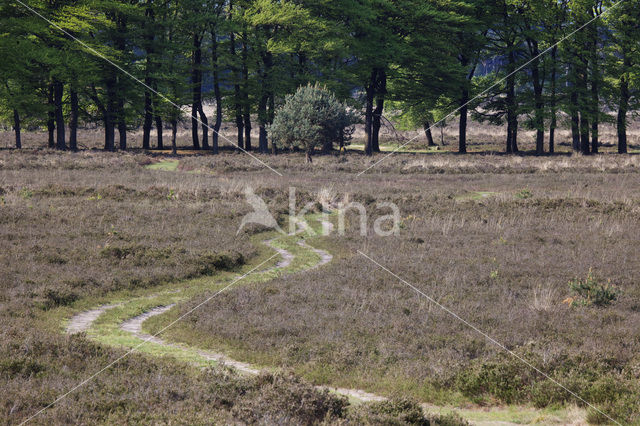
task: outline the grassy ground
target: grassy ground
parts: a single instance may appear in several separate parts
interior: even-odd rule
[[[126,349],[95,343],[85,334],[66,336],[62,329],[72,314],[115,299],[127,300],[178,288],[188,294],[190,288],[207,285],[215,277],[214,286],[265,258],[254,239],[255,227],[237,237],[236,230],[242,216],[249,211],[241,191],[246,183],[258,188],[261,176],[239,180],[207,174],[172,172],[145,168],[158,159],[144,155],[115,155],[92,152],[64,153],[26,150],[22,152],[2,151],[0,155],[0,315],[2,325],[0,343],[0,416],[4,424],[19,424],[124,354]],[[203,369],[169,358],[134,352],[37,416],[35,424],[102,423],[226,423],[231,422],[297,424],[323,421],[354,422],[367,418],[396,419],[416,413],[416,404],[348,409],[347,400],[318,390],[286,372],[249,378],[215,366]]]
[[[518,363],[356,253],[360,249],[488,333],[556,379],[623,422],[637,422],[640,372],[640,309],[636,252],[640,209],[639,156],[531,158],[488,155],[404,154],[389,158],[364,175],[355,176],[381,157],[372,160],[356,154],[317,157],[311,166],[298,154],[260,157],[285,175],[283,179],[240,154],[182,157],[157,171],[146,167],[164,158],[142,154],[58,153],[46,151],[0,152],[1,311],[0,378],[4,391],[0,397],[4,423],[17,423],[123,353],[121,349],[95,344],[82,335],[70,337],[61,333],[65,317],[119,298],[123,300],[180,288],[187,296],[161,302],[181,302],[165,316],[144,323],[148,330],[191,308],[223,281],[266,256],[256,243],[258,227],[235,236],[241,217],[250,210],[242,191],[249,184],[282,219],[288,210],[289,186],[296,187],[298,209],[308,201],[360,201],[372,212],[366,237],[356,231],[357,218],[351,214],[346,236],[332,235],[312,242],[335,255],[332,262],[320,269],[278,277],[264,285],[254,282],[220,295],[215,304],[197,311],[167,336],[174,340],[227,351],[238,359],[296,372],[252,379],[215,368],[202,370],[174,360],[134,354],[43,414],[39,422],[229,422],[297,423],[319,421],[330,414],[338,421],[386,421],[389,413],[406,420],[416,406],[395,401],[387,405],[350,409],[338,397],[319,394],[299,376],[313,383],[353,387],[440,405],[456,405],[479,417],[478,407],[513,405],[512,414],[486,412],[489,419],[532,422],[539,413],[533,407],[546,407],[542,421],[570,421],[575,400],[553,384]],[[562,301],[576,296],[568,281],[587,277],[590,268],[599,282],[611,281],[619,291],[617,299],[607,306],[570,306]],[[399,205],[403,223],[397,237],[376,237],[371,231],[373,217],[389,212],[375,209],[380,201],[392,201]],[[96,325],[101,328],[157,303],[140,299],[134,304],[115,311]],[[586,419],[595,422],[604,420],[591,411]]]

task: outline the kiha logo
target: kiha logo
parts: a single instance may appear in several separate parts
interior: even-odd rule
[[[345,235],[346,219],[346,212],[351,211],[359,216],[360,234],[364,236],[368,234],[368,225],[369,221],[367,209],[362,203],[344,201],[331,204],[323,202],[321,212],[314,214],[322,225],[322,235],[328,235],[334,227],[330,220],[332,213],[337,214],[338,230],[338,235]],[[244,216],[236,234],[237,236],[248,224],[257,224],[284,234],[286,233],[280,226],[262,198],[254,193],[253,188],[247,187],[244,192],[247,203],[254,209]],[[373,232],[379,236],[398,235],[401,221],[399,209],[396,204],[388,202],[381,202],[375,204],[376,218],[373,223]],[[297,212],[296,191],[295,187],[289,187],[289,235],[293,235],[299,232],[305,232],[310,235],[316,235],[316,231],[307,223],[307,217],[316,210],[317,203],[309,202]],[[383,211],[389,211],[390,214],[382,214]]]
[[[285,233],[281,228],[274,217],[270,212],[266,204],[262,198],[256,195],[251,187],[245,187],[245,197],[248,204],[252,207],[254,211],[245,215],[242,220],[236,235],[238,235],[243,228],[248,224],[256,224],[264,226],[268,228],[274,229],[281,233]]]

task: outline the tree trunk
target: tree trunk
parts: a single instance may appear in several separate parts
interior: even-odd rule
[[[121,92],[118,97],[118,108],[117,116],[118,120],[119,142],[119,148],[123,151],[127,149],[127,132],[126,117],[124,105],[124,99]]]
[[[15,145],[18,150],[22,147],[21,140],[21,126],[20,117],[17,109],[14,109],[13,112],[14,123],[15,141]]]
[[[580,152],[580,124],[578,108],[578,94],[577,89],[574,82],[572,87],[570,89],[570,106],[569,106],[571,118],[572,145],[573,152]]]
[[[267,110],[269,99],[271,95],[271,70],[273,63],[272,53],[268,51],[263,51],[262,58],[263,66],[261,72],[261,94],[258,106],[259,136],[259,151],[262,153],[268,153],[268,136],[266,127],[270,122],[269,114]]]
[[[469,91],[470,83],[475,73],[477,62],[475,62],[467,74],[467,78],[462,89],[461,96],[459,102],[459,112],[460,116],[459,125],[459,146],[458,153],[467,153],[466,139],[468,106],[470,99],[470,95]],[[458,59],[463,67],[468,67],[471,63],[469,58],[462,56]]]
[[[69,148],[74,151],[78,149],[77,144],[77,132],[79,113],[79,104],[78,95],[77,91],[72,83],[70,90],[70,108],[69,131]]]
[[[312,164],[312,156],[311,151],[307,150],[306,153],[306,163]]]
[[[237,145],[240,149],[244,149],[244,125],[242,111],[241,93],[240,82],[241,78],[240,73],[236,64],[237,59],[236,56],[235,35],[233,31],[229,34],[231,60],[234,64],[231,68],[234,80],[234,98],[235,120],[237,131]]]
[[[507,128],[506,147],[505,151],[508,155],[509,154],[513,153],[512,147],[513,147],[512,141],[513,129],[512,125],[512,121],[509,116],[507,119]]]
[[[55,148],[55,112],[54,93],[54,89],[53,84],[50,84],[48,90],[48,110],[47,117],[48,139],[48,148]]]
[[[145,73],[145,77],[144,82],[147,87],[153,87],[154,83],[150,75],[154,66],[150,58],[154,54],[155,34],[153,30],[155,17],[154,9],[148,6],[145,11],[145,19],[143,25],[144,39],[146,43],[145,50],[146,50]],[[146,150],[150,149],[150,144],[151,130],[153,121],[152,104],[152,94],[149,89],[145,88],[144,97],[144,112],[143,133],[142,148]],[[150,0],[147,4],[151,5]]]
[[[591,95],[591,153],[598,153],[599,147],[599,78],[600,80],[597,47],[597,40],[595,37],[592,43],[592,56]]]
[[[172,153],[173,155],[177,155],[176,135],[177,135],[177,118],[176,120],[175,118],[171,120],[172,136],[171,141],[172,149]]]
[[[461,106],[459,111],[460,115],[459,126],[459,146],[458,153],[467,153],[466,142],[467,116],[468,112],[469,91],[466,85],[462,90],[460,101]]]
[[[273,123],[275,112],[275,96],[274,94],[271,90],[270,92],[268,104],[268,117],[269,123]],[[272,153],[273,155],[277,155],[277,147],[274,141],[272,139],[271,149],[272,147]]]
[[[63,100],[64,86],[62,82],[56,79],[54,81],[54,102],[55,106],[56,136],[56,148],[59,150],[66,150],[65,127],[63,109]]]
[[[589,123],[588,114],[582,111],[580,115],[580,132],[581,148],[581,152],[586,155],[590,153],[589,130]]]
[[[365,154],[368,156],[372,155],[373,151],[373,104],[375,92],[375,87],[376,77],[377,71],[374,69],[371,74],[369,83],[366,88],[365,128],[366,139],[365,144]]]
[[[380,152],[379,141],[379,133],[381,126],[381,119],[384,107],[384,97],[386,93],[386,73],[382,70],[378,70],[376,89],[376,106],[373,111],[372,134],[372,152]]]
[[[114,151],[115,143],[115,110],[114,106],[115,88],[115,82],[108,78],[106,82],[106,92],[107,96],[106,105],[104,112],[105,140],[104,151]]]
[[[630,99],[628,68],[632,65],[624,48],[622,52],[623,58],[623,72],[620,78],[620,82],[619,103],[617,117],[617,137],[618,153],[622,154],[627,152],[627,138],[626,127],[627,129],[626,117],[628,109],[629,97]]]
[[[121,118],[120,117],[118,125],[119,137],[119,149],[125,151],[127,148],[127,129],[125,121]]]
[[[508,75],[506,79],[506,102],[507,124],[506,153],[508,154],[514,152],[514,144],[513,140],[514,128],[514,121],[516,118],[515,91],[515,76],[512,74],[515,67],[515,56],[512,48],[509,48],[508,59],[508,64],[507,71]]]
[[[259,136],[258,147],[260,153],[264,153],[268,152],[268,144],[266,127],[267,123],[267,109],[268,93],[263,92],[260,98],[258,105]]]
[[[162,149],[164,148],[163,143],[163,124],[162,117],[159,115],[155,115],[155,119],[157,136],[157,147],[158,149]]]
[[[423,125],[423,127],[427,141],[427,146],[430,147],[437,146],[434,142],[431,130],[431,125],[429,121],[425,121]]]
[[[536,130],[536,155],[540,155],[544,154],[544,104],[542,94],[543,89],[542,82],[540,77],[539,50],[537,41],[533,40],[528,41],[530,48],[531,56],[534,58],[531,64],[531,71],[534,93],[534,123]]]
[[[212,45],[213,84],[215,101],[216,103],[216,120],[214,124],[212,136],[212,154],[218,154],[219,150],[219,133],[222,123],[223,118],[222,99],[220,84],[217,45],[217,36],[214,31],[211,31]]]
[[[551,116],[549,130],[549,153],[553,154],[555,150],[555,132],[557,125],[556,97],[556,77],[557,67],[556,62],[557,50],[557,46],[554,46],[551,51],[551,61],[552,65],[551,76],[551,90],[549,102],[550,104],[550,114]]]
[[[192,77],[192,103],[191,120],[192,140],[193,148],[197,150],[200,149],[200,144],[198,132],[198,114],[201,108],[201,58],[201,37],[194,33],[193,38],[193,44]]]
[[[245,148],[248,152],[252,149],[251,138],[251,125],[250,110],[251,106],[249,100],[249,85],[248,62],[248,48],[246,39],[248,34],[243,33],[242,42],[242,52],[241,56],[242,62],[242,75],[243,85],[242,89],[243,105],[243,114],[244,130],[245,134],[244,138]]]
[[[209,150],[210,148],[208,140],[208,132],[209,128],[208,121],[203,109],[202,103],[199,104],[199,111],[198,109],[202,130],[202,149]]]
[[[151,129],[153,120],[152,109],[152,98],[150,90],[145,90],[144,95],[144,114],[143,133],[142,148],[146,150],[150,149],[150,141]],[[149,85],[152,81],[148,78],[145,79],[145,84]]]
[[[104,115],[105,137],[105,142],[104,151],[114,151],[114,141],[115,137],[114,130],[114,124],[112,118],[112,114],[108,112]]]
[[[579,77],[579,86],[580,96],[582,101],[580,105],[580,142],[581,152],[586,155],[590,153],[589,126],[589,120],[590,106],[588,105],[588,101],[586,97],[587,91],[587,79],[586,64],[583,64],[584,68]]]
[[[119,134],[119,148],[123,151],[127,149],[127,131],[125,107],[124,90],[122,89],[117,90],[117,111],[116,115]],[[127,39],[127,26],[126,15],[119,13],[117,15],[117,26],[118,32],[116,40],[116,46],[120,52],[125,52],[127,49],[126,43]],[[123,86],[122,81],[124,77],[120,75],[115,86],[119,88]]]

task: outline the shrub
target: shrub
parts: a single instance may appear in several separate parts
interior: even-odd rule
[[[329,151],[336,144],[342,145],[350,138],[353,131],[353,126],[357,121],[355,115],[347,110],[346,106],[336,99],[334,94],[319,85],[315,84],[300,87],[295,93],[286,97],[284,105],[277,110],[273,122],[269,127],[270,136],[277,147],[298,148],[306,152],[307,162],[311,162],[311,156],[316,148],[322,147],[323,151]]]
[[[600,306],[605,306],[616,300],[618,295],[618,290],[611,284],[610,280],[603,284],[598,281],[594,276],[590,268],[586,280],[576,279],[568,283],[570,288],[570,289],[577,294],[577,298],[570,298],[570,304],[587,306],[591,305]]]

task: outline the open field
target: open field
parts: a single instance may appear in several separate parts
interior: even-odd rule
[[[133,347],[138,341],[120,331],[119,324],[160,305],[172,308],[141,323],[141,332],[153,334],[184,313],[189,315],[161,334],[164,340],[187,350],[150,345],[127,357],[35,418],[36,423],[199,423],[236,421],[243,423],[414,423],[423,420],[419,403],[431,413],[457,412],[472,422],[605,423],[607,418],[514,358],[360,254],[360,250],[621,423],[640,422],[640,317],[637,251],[640,227],[640,156],[509,157],[496,155],[402,154],[391,157],[360,177],[355,176],[382,156],[367,158],[356,153],[316,157],[312,165],[304,164],[304,154],[259,157],[284,175],[278,176],[242,154],[165,157],[155,153],[0,151],[0,269],[2,336],[0,350],[1,403],[3,423],[18,424]],[[291,264],[266,277],[257,273],[190,313],[234,278],[267,261],[266,267],[277,267],[274,250],[261,242],[279,235],[254,225],[235,235],[243,215],[251,211],[243,191],[249,185],[285,227],[291,186],[296,189],[298,209],[308,201],[334,205],[343,200],[362,202],[370,214],[366,235],[360,235],[356,211],[348,213],[346,235],[308,236],[306,242],[333,255],[329,263],[313,269],[320,255],[298,246],[296,237],[281,238],[273,244],[294,254]],[[598,283],[612,282],[616,298],[603,306],[583,304],[568,282],[587,278],[590,270]],[[63,332],[71,316],[111,303],[123,303],[98,318],[94,328],[70,337]],[[389,212],[375,207],[380,202],[395,202],[402,217],[397,236],[375,236],[373,219]],[[199,351],[211,351],[268,370],[255,378],[203,360]],[[320,391],[312,385],[357,389],[391,398],[392,402],[366,403]],[[438,425],[455,420],[432,417]],[[337,226],[336,212],[328,217]]]

